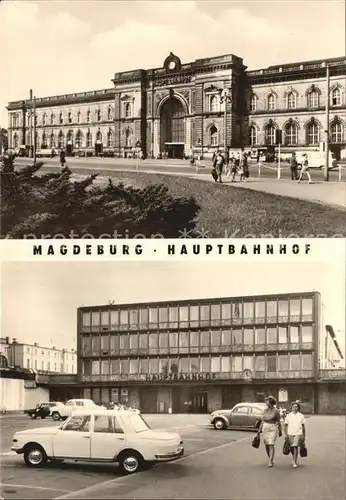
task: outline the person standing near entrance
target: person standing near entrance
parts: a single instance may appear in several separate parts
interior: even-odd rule
[[[277,437],[281,437],[282,433],[280,413],[276,407],[276,399],[272,396],[268,396],[265,400],[266,406],[259,429],[259,433],[263,433],[263,440],[268,458],[268,467],[273,467],[274,463],[275,451],[275,444]]]
[[[291,176],[291,180],[296,181],[298,178],[298,163],[296,158],[296,154],[297,153],[293,152],[291,157],[290,164]]]
[[[305,419],[304,415],[300,411],[300,405],[298,402],[294,402],[291,406],[292,410],[286,417],[284,427],[284,433],[285,437],[289,442],[291,447],[291,451],[293,459],[292,464],[293,468],[297,468],[298,451],[300,446],[305,446]]]
[[[62,148],[61,147],[60,156],[60,163],[62,167],[64,167],[66,162],[66,153],[64,149]]]

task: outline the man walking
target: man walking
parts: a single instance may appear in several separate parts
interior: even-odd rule
[[[216,172],[217,176],[215,179],[215,182],[219,182],[222,183],[222,174],[223,168],[226,162],[225,163],[225,159],[220,150],[218,152],[214,159],[213,163],[213,167]]]
[[[291,180],[296,181],[298,178],[298,165],[295,152],[293,152],[291,157],[290,164],[291,176]]]
[[[60,155],[60,163],[62,167],[64,167],[66,162],[66,154],[63,148],[61,148]]]

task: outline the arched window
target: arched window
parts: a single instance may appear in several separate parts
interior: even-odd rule
[[[219,102],[217,96],[213,95],[211,96],[210,97],[209,104],[209,108],[210,112],[217,112],[219,109]]]
[[[97,110],[97,121],[100,122],[101,120],[101,110],[99,110],[101,109]]]
[[[76,134],[75,145],[77,149],[81,148],[82,146],[82,134],[80,130],[78,130]]]
[[[274,95],[273,94],[269,94],[267,98],[267,109],[270,110],[275,110],[276,106],[276,99]]]
[[[51,125],[54,125],[55,123],[55,114],[53,113],[51,113],[50,120]]]
[[[72,114],[70,111],[68,114],[68,123],[72,123]]]
[[[41,147],[44,148],[42,149],[47,148],[47,137],[45,133],[43,133],[42,136]]]
[[[285,144],[290,146],[295,145],[297,145],[298,141],[298,129],[296,124],[295,123],[291,123],[285,126]]]
[[[132,116],[132,108],[131,103],[126,103],[125,106],[125,118],[131,118]]]
[[[15,133],[13,137],[13,147],[16,148],[18,147],[19,143],[18,135]]]
[[[87,148],[91,148],[92,146],[92,135],[90,131],[88,131],[86,137],[86,146]]]
[[[45,125],[47,124],[47,116],[45,112],[42,117],[42,124]]]
[[[71,130],[70,129],[67,135],[67,141],[69,145],[70,143],[70,146],[73,142],[73,131]]]
[[[64,113],[60,112],[59,117],[59,123],[62,124],[63,124],[63,114]]]
[[[16,113],[12,115],[12,119],[13,127],[18,127],[18,114]]]
[[[217,146],[219,141],[218,140],[218,130],[216,126],[215,125],[211,125],[209,133],[210,133],[210,145],[213,146]]]
[[[250,110],[251,112],[255,112],[257,109],[257,97],[258,96],[254,95],[251,97],[250,106]]]
[[[287,96],[287,109],[295,109],[297,105],[296,99],[296,95],[294,92],[290,92]]]
[[[80,123],[81,121],[81,113],[79,110],[77,113],[77,123]]]
[[[249,133],[250,145],[256,145],[258,143],[257,134],[257,130],[255,126],[251,126],[249,129]]]
[[[265,140],[267,145],[274,145],[275,143],[275,127],[272,125],[267,125],[265,129]]]
[[[112,108],[110,107],[108,107],[107,115],[108,121],[112,120]]]
[[[335,106],[340,106],[341,104],[341,90],[338,88],[334,88],[332,92],[332,105]]]
[[[62,131],[60,131],[58,138],[58,147],[63,149],[64,145],[65,140],[64,135]]]
[[[4,355],[0,354],[0,366],[1,368],[5,368],[8,367],[8,361],[6,357]]]
[[[315,91],[311,91],[308,95],[308,107],[313,108],[315,108],[319,106],[319,96],[318,92],[314,90]]]
[[[113,135],[112,130],[109,130],[107,134],[107,147],[110,148],[113,146]]]
[[[330,130],[330,138],[332,143],[338,143],[342,142],[343,136],[343,127],[342,123],[338,121],[334,121],[331,125]]]
[[[128,130],[127,128],[125,138],[126,147],[132,147],[132,132],[129,128]]]
[[[319,127],[317,123],[315,122],[311,122],[308,124],[307,131],[307,141],[308,145],[318,145],[319,143]]]
[[[53,132],[50,137],[50,146],[51,148],[55,148],[56,146],[56,138]]]
[[[87,122],[90,122],[90,118],[91,114],[90,116],[90,110],[88,110],[87,113]]]

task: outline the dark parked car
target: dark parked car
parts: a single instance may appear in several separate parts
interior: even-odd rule
[[[239,428],[255,430],[259,428],[264,410],[266,406],[265,403],[239,403],[231,409],[225,410],[217,410],[211,413],[210,418],[210,423],[218,430],[222,430],[228,428]]]
[[[36,408],[27,410],[26,413],[33,419],[35,419],[39,417],[43,419],[50,416],[51,407],[52,408],[60,404],[61,403],[53,402],[43,402],[38,404],[34,407]]]

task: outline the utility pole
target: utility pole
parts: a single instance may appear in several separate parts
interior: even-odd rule
[[[33,100],[33,141],[33,155],[34,165],[36,162],[36,148],[37,144],[36,143],[36,98],[34,95]]]
[[[29,97],[30,103],[30,112],[28,117],[29,121],[30,133],[30,157],[34,156],[33,155],[33,120],[32,115],[33,97],[33,92],[31,88],[30,91]]]
[[[232,95],[229,89],[226,88],[220,92],[220,104],[224,103],[224,124],[223,122],[224,128],[224,154],[226,162],[228,162],[228,158],[227,137],[227,103],[232,103]]]
[[[325,181],[329,181],[329,119],[330,97],[330,69],[328,64],[327,63],[326,70],[326,113],[325,146],[325,164],[324,179]]]

